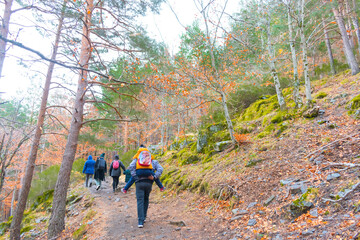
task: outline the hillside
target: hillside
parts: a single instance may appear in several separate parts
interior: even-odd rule
[[[234,147],[228,144],[229,139],[224,123],[215,123],[205,128],[198,134],[187,134],[185,138],[171,145],[169,150],[158,157],[165,170],[162,180],[167,190],[161,193],[154,184],[150,206],[150,220],[144,229],[136,229],[136,201],[133,189],[127,195],[119,192],[114,195],[107,183],[101,191],[83,188],[82,183],[73,186],[69,191],[68,212],[66,221],[68,227],[62,239],[234,239],[357,239],[360,235],[360,162],[359,101],[359,75],[351,76],[349,72],[344,72],[335,76],[313,82],[314,114],[310,117],[305,109],[294,111],[289,104],[287,112],[279,112],[275,96],[266,96],[254,103],[237,118],[233,120],[240,145]],[[44,226],[48,223],[50,199],[28,214],[25,220],[24,239],[43,239],[46,235]],[[284,96],[291,98],[289,89],[284,89]]]

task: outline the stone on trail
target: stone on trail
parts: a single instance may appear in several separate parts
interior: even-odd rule
[[[258,202],[254,202],[250,203],[247,207],[247,208],[251,208],[255,206],[257,203]]]
[[[333,174],[329,174],[326,179],[328,180],[326,181],[330,181],[338,178],[342,176],[338,173],[331,173]]]
[[[249,226],[253,226],[257,223],[256,219],[250,219],[247,225]]]
[[[186,226],[185,222],[183,221],[170,221],[170,224],[176,226],[181,227]]]
[[[246,210],[241,210],[237,208],[235,209],[233,209],[232,212],[234,215],[242,215],[250,213]]]
[[[273,195],[271,196],[264,202],[264,206],[268,206],[275,198],[277,196]]]

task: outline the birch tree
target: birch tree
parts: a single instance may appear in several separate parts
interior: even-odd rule
[[[12,8],[13,0],[4,0],[4,11],[3,16],[1,20],[1,24],[0,26],[1,30],[0,31],[2,36],[6,38],[7,38],[9,31],[9,25],[12,12],[11,9]],[[2,75],[3,64],[5,59],[6,49],[6,42],[2,40],[0,40],[0,79]]]
[[[348,37],[347,32],[344,21],[344,17],[341,13],[344,6],[342,0],[340,3],[338,0],[334,0],[333,6],[332,7],[332,11],[334,15],[339,28],[344,48],[345,55],[352,74],[353,75],[357,74],[359,71],[359,66],[351,47],[350,41]]]

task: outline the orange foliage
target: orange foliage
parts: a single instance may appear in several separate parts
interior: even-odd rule
[[[249,143],[250,138],[249,135],[250,134],[244,134],[234,133],[234,135],[236,142],[240,145]]]

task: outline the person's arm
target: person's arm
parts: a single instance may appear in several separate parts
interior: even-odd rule
[[[109,175],[111,175],[111,172],[113,168],[113,162],[110,164]]]
[[[121,162],[123,161],[118,160],[120,164],[120,167],[123,169],[124,173],[126,169],[123,163]]]
[[[156,171],[155,174],[155,178],[159,178],[161,175],[163,171],[163,167],[160,165],[158,161],[154,160],[153,162],[154,170]]]
[[[132,176],[135,177],[136,177],[136,161],[138,160],[134,159],[133,160],[130,164],[130,165],[128,169],[130,170]]]
[[[85,173],[85,171],[87,167],[87,162],[85,162],[82,173]]]

